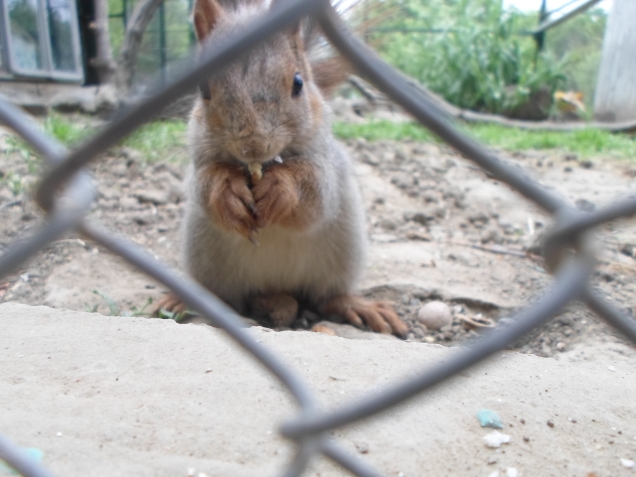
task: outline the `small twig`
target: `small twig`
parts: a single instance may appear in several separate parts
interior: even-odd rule
[[[631,272],[632,272],[636,271],[636,266],[626,263],[614,260],[609,259],[599,258],[599,262],[606,265],[607,266],[614,266],[622,268],[621,272],[625,270],[625,269]]]
[[[0,205],[0,210],[7,208],[8,208],[22,204],[22,200],[20,199],[13,201]]]
[[[527,252],[523,252],[515,250],[510,250],[502,246],[489,247],[473,243],[466,243],[451,241],[447,241],[446,244],[468,247],[478,250],[501,255],[506,255],[513,256],[521,258],[528,258],[532,260],[540,263],[543,259],[541,256]]]

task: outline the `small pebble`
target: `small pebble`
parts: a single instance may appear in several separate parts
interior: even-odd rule
[[[633,460],[620,458],[620,461],[623,466],[630,469],[634,468],[636,464]]]
[[[547,423],[548,426],[552,428],[554,427],[554,422],[552,420],[548,420]]]
[[[365,442],[354,442],[355,446],[359,453],[366,454],[369,452],[369,448],[367,443]]]
[[[483,438],[487,446],[493,448],[497,448],[504,444],[508,444],[511,439],[509,435],[503,434],[498,431],[494,431],[483,437]]]
[[[450,308],[444,303],[440,301],[432,301],[421,307],[418,311],[418,319],[422,325],[426,326],[427,329],[432,330],[438,330],[445,326],[448,326],[452,324],[452,317]]]
[[[517,469],[511,467],[506,470],[506,477],[518,477],[519,474]]]
[[[525,442],[529,442],[530,440],[531,439],[527,436],[523,436],[524,443]]]

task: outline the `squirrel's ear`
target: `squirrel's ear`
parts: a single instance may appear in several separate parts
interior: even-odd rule
[[[198,41],[201,42],[206,39],[223,13],[222,9],[215,0],[196,0],[193,9],[193,22],[196,35]]]

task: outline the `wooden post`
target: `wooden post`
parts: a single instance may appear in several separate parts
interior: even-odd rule
[[[636,119],[636,0],[615,0],[606,27],[601,61],[596,88],[594,110],[596,119],[600,121],[626,121]]]

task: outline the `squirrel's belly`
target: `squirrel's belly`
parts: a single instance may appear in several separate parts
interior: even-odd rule
[[[347,258],[340,255],[337,247],[331,246],[321,234],[307,235],[289,231],[280,227],[271,227],[261,231],[257,238],[259,246],[241,240],[236,249],[235,264],[241,272],[243,282],[258,289],[277,289],[281,291],[290,291],[294,289],[312,287],[316,288],[329,287],[336,277],[342,275],[342,268],[347,266]]]
[[[355,251],[358,247],[329,230],[310,235],[289,231],[279,227],[272,227],[262,230],[256,237],[260,245],[254,245],[242,237],[232,234],[225,237],[223,246],[218,242],[214,250],[208,250],[213,266],[207,270],[215,270],[211,275],[195,277],[214,293],[228,302],[239,302],[254,292],[276,292],[301,293],[312,299],[319,299],[336,294],[350,291],[359,275],[362,264]]]

